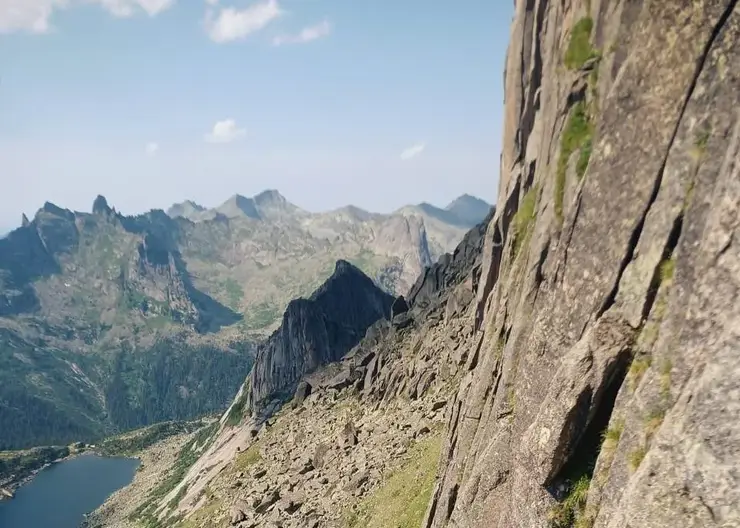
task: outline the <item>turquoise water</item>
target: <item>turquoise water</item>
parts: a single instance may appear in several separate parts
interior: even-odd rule
[[[51,466],[43,470],[29,483],[18,489],[14,499],[0,502],[0,528],[77,528],[83,520],[85,514],[100,506],[112,493],[128,484],[132,481],[139,463],[137,459],[121,458],[106,458],[93,455],[83,455]]]

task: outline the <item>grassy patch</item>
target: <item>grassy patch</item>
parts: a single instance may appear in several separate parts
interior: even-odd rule
[[[513,218],[512,223],[514,239],[513,244],[514,258],[517,257],[521,249],[529,239],[534,228],[534,224],[537,216],[537,200],[538,186],[536,185],[529,189],[522,199],[518,209]]]
[[[501,336],[499,336],[497,340],[497,341],[494,352],[494,356],[498,361],[502,358],[506,343],[505,339]]]
[[[631,471],[633,472],[637,470],[647,453],[647,446],[641,445],[631,451],[628,455],[628,465]]]
[[[671,378],[672,362],[667,359],[661,362],[660,373],[660,391],[661,397],[666,400],[670,398],[671,383]]]
[[[220,510],[223,504],[221,499],[215,499],[196,511],[192,516],[187,519],[181,521],[174,525],[175,528],[215,528],[224,525],[219,523],[215,514]]]
[[[644,420],[645,434],[648,440],[652,438],[659,428],[663,422],[665,415],[665,410],[661,408],[657,408],[650,411]]]
[[[240,471],[244,470],[257,464],[263,459],[260,450],[259,443],[254,443],[238,455],[235,462],[235,468]]]
[[[661,284],[665,283],[669,283],[673,278],[675,270],[675,261],[673,256],[662,261],[659,266],[659,276]]]
[[[236,403],[232,407],[229,412],[226,421],[226,425],[233,426],[238,425],[241,421],[243,417],[244,411],[247,401],[247,392],[245,391]]]
[[[218,421],[203,428],[187,443],[181,449],[169,472],[150,493],[145,502],[130,515],[129,520],[133,522],[137,521],[147,527],[161,526],[154,516],[158,501],[172,491],[182,480],[187,472],[210,442],[218,426]]]
[[[350,528],[418,528],[421,524],[434,488],[438,459],[441,450],[442,440],[441,436],[432,436],[418,443],[411,451],[411,457],[406,464],[393,473],[377,491],[362,501],[359,506],[345,517],[345,527]]]
[[[624,428],[624,424],[623,420],[618,419],[604,432],[603,437],[603,443],[606,444],[608,443],[616,445],[618,443]]]
[[[563,218],[563,206],[568,163],[572,154],[580,149],[579,157],[576,166],[576,170],[579,180],[583,177],[588,165],[592,150],[592,143],[593,127],[590,121],[585,103],[581,101],[574,106],[571,111],[561,138],[561,145],[556,174],[555,194],[554,198],[556,215],[561,222]]]
[[[646,356],[634,358],[631,364],[627,376],[628,386],[633,393],[645,373],[651,367],[651,358],[647,355]]]
[[[549,524],[551,528],[564,528],[585,527],[584,511],[585,511],[590,483],[590,479],[588,475],[583,475],[572,485],[563,501],[557,504],[549,513]]]
[[[178,434],[193,432],[204,425],[202,421],[186,422],[171,421],[159,423],[145,428],[105,439],[98,446],[98,450],[102,453],[108,456],[133,455],[164,439]]]
[[[564,59],[564,63],[568,69],[575,70],[580,68],[591,58],[596,56],[596,51],[592,48],[590,40],[593,27],[593,20],[589,17],[583,17],[574,26],[571,32],[570,38]]]
[[[700,162],[704,157],[710,136],[710,131],[706,128],[701,128],[695,135],[693,144],[689,152],[690,156],[697,162]]]
[[[223,282],[223,286],[229,306],[233,309],[237,310],[243,300],[244,294],[243,290],[238,282],[232,278],[228,278]]]
[[[589,163],[593,147],[592,143],[592,139],[590,135],[584,141],[580,148],[579,155],[576,165],[576,173],[580,181],[584,176]]]
[[[266,301],[255,305],[245,313],[245,323],[247,327],[252,330],[260,329],[268,327],[272,324],[277,321],[280,316],[280,312],[277,305],[268,301]]]

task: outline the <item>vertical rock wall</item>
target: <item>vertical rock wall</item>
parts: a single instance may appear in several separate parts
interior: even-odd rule
[[[507,63],[504,143],[498,205],[486,232],[477,297],[477,330],[483,343],[448,412],[448,429],[438,482],[425,527],[740,527],[740,162],[740,6],[733,0],[659,1],[619,0],[517,0]]]

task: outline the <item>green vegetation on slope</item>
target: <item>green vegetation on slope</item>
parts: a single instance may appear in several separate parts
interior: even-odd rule
[[[248,397],[248,393],[244,392],[237,402],[235,402],[229,411],[226,421],[226,424],[230,426],[234,426],[238,425],[241,421],[243,417],[244,409],[246,405]]]
[[[0,452],[0,481],[4,480],[13,475],[15,480],[25,476],[47,464],[70,455],[70,449],[65,446],[55,446],[53,447],[41,447],[28,450],[18,451],[8,451]]]
[[[411,450],[409,460],[389,477],[379,489],[361,503],[356,510],[348,515],[346,526],[350,528],[418,528],[421,524],[434,488],[436,473],[442,442],[441,436],[437,435],[422,440]]]
[[[89,386],[82,372],[94,372],[90,358],[74,355],[62,350],[47,346],[42,342],[29,342],[14,333],[0,328],[0,449],[21,449],[37,445],[68,444],[75,441],[96,438],[104,435],[108,429],[104,420],[104,411],[95,390]]]
[[[29,342],[0,327],[0,449],[22,449],[37,445],[68,444],[77,441],[94,442],[116,433],[171,420],[189,420],[225,409],[251,367],[252,357],[249,343],[236,343],[230,349],[208,345],[194,345],[175,337],[159,339],[150,347],[134,347],[123,344],[113,351],[87,355],[76,354],[50,346],[43,342]]]
[[[218,427],[218,421],[203,428],[187,443],[182,447],[168,473],[149,494],[146,500],[128,517],[131,522],[138,522],[148,528],[158,528],[162,525],[155,516],[155,512],[158,502],[169,493],[180,483],[191,466],[196,462],[198,458],[209,446]]]
[[[518,255],[521,249],[527,242],[530,239],[537,215],[537,195],[540,187],[536,185],[529,189],[522,199],[518,209],[513,218],[512,223],[514,238],[513,246],[514,258]]]
[[[115,354],[110,375],[111,381],[105,391],[107,409],[112,423],[121,431],[169,420],[186,420],[224,409],[242,382],[251,367],[251,357],[246,349],[229,352],[222,349],[206,345],[194,346],[183,341],[172,338],[158,341],[150,348],[143,350],[122,349]]]
[[[572,484],[563,501],[557,504],[550,512],[549,518],[551,528],[586,528],[588,521],[584,515],[590,484],[590,479],[588,475],[584,475]]]
[[[174,421],[160,423],[140,429],[105,439],[97,445],[97,449],[100,453],[109,456],[120,456],[124,455],[129,456],[134,455],[143,450],[168,437],[183,433],[190,433],[204,426],[203,420],[193,421],[194,422]]]
[[[565,54],[564,61],[567,68],[574,70],[581,68],[589,59],[597,56],[596,51],[592,48],[590,40],[593,27],[593,20],[589,17],[584,17],[577,22],[572,29],[568,46]]]
[[[571,155],[580,148],[580,153],[576,165],[576,172],[579,179],[584,175],[591,155],[592,147],[593,126],[590,120],[585,102],[580,101],[570,111],[566,125],[561,138],[560,154],[556,171],[556,178],[554,202],[556,216],[562,223],[563,215],[563,207],[568,165]]]

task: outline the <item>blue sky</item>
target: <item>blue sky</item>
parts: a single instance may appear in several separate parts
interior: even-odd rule
[[[503,105],[503,69],[513,2],[500,0],[196,0],[3,0],[0,4],[0,231],[19,225],[21,212],[31,215],[47,200],[72,209],[89,210],[96,194],[103,194],[121,212],[134,213],[188,199],[213,207],[235,193],[249,195],[275,187],[291,201],[310,210],[323,210],[351,203],[374,211],[389,211],[407,203],[427,201],[443,205],[464,191],[494,201],[497,188]]]

